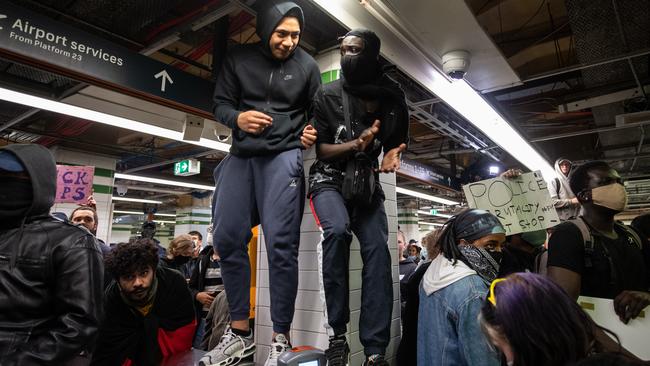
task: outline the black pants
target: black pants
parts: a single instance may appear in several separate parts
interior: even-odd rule
[[[322,239],[318,246],[320,262],[319,267],[322,278],[321,282],[325,297],[324,307],[329,328],[327,329],[330,336],[344,334],[349,320],[349,291],[348,287],[350,247],[353,232],[360,242],[360,252],[363,263],[362,278],[362,300],[359,324],[360,339],[366,355],[377,354],[384,354],[390,339],[390,328],[393,300],[390,254],[388,248],[388,225],[383,203],[384,199],[383,192],[377,191],[371,205],[367,207],[356,207],[345,202],[337,190],[322,190],[311,196],[312,211],[322,231]]]
[[[300,230],[305,196],[302,149],[294,149],[273,155],[245,158],[229,155],[219,164],[214,173],[216,188],[213,203],[213,218],[214,222],[213,241],[220,258],[221,271],[232,320],[244,320],[249,318],[250,300],[250,267],[248,253],[248,243],[252,236],[251,228],[259,224],[263,227],[269,268],[270,308],[274,331],[278,333],[288,333],[294,314],[294,307],[298,284],[298,257]]]

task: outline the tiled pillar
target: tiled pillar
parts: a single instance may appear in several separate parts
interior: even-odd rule
[[[398,222],[401,229],[405,236],[406,243],[408,244],[409,240],[414,239],[420,242],[421,238],[421,234],[419,229],[417,209],[405,208],[400,208],[398,211]]]
[[[107,244],[111,242],[112,213],[113,209],[112,199],[115,165],[116,161],[114,158],[98,155],[92,155],[85,152],[81,152],[53,147],[52,151],[55,157],[57,164],[68,165],[75,165],[94,166],[95,168],[93,183],[94,197],[97,204],[98,224],[96,236],[100,239],[104,240]],[[64,212],[69,217],[71,213],[79,205],[72,203],[58,203],[52,207],[51,212]]]
[[[116,243],[116,244],[125,242],[129,241],[131,237],[135,236],[135,233],[133,233],[133,225],[129,224],[113,224],[111,231],[111,243]]]
[[[174,231],[174,237],[182,234],[186,234],[192,231],[197,231],[202,234],[204,242],[207,236],[207,229],[211,222],[212,210],[208,207],[190,207],[179,209],[176,214],[176,223]]]

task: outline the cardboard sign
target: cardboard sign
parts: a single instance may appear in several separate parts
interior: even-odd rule
[[[545,229],[555,226],[560,222],[548,191],[546,182],[539,171],[528,173],[512,179],[500,177],[476,182],[463,186],[467,201],[470,208],[482,209],[490,212],[498,218],[506,230],[506,235]]]
[[[648,337],[650,334],[650,307],[646,307],[638,317],[629,321],[627,324],[622,323],[614,311],[613,300],[580,296],[578,302],[585,312],[593,319],[595,323],[615,333],[618,337],[622,346],[635,355],[643,360],[650,360],[650,349],[648,346]]]
[[[94,166],[77,166],[57,165],[57,189],[55,199],[55,203],[75,203],[84,204],[92,193],[94,172]]]

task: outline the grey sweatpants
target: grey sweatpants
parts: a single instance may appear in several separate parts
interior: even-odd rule
[[[231,320],[244,320],[249,318],[250,298],[250,267],[248,253],[248,243],[252,237],[251,228],[259,224],[263,228],[269,267],[271,314],[274,332],[281,333],[288,333],[293,316],[298,282],[298,254],[301,222],[303,213],[305,194],[302,149],[295,149],[268,156],[244,157],[228,155],[215,170],[214,175],[216,187],[213,203],[213,243],[220,257],[221,272],[229,303]]]

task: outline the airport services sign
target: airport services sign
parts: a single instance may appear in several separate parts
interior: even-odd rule
[[[211,117],[213,84],[209,81],[187,73],[116,44],[5,1],[0,6],[0,54],[18,62],[22,62],[73,78],[88,83],[119,91],[200,115]]]

